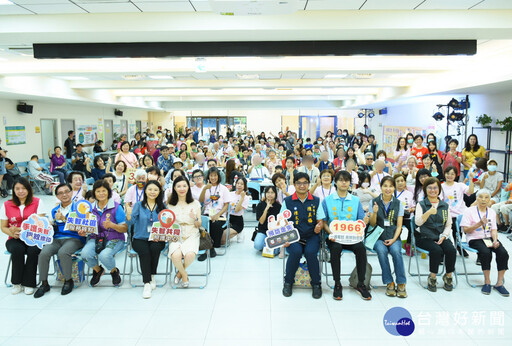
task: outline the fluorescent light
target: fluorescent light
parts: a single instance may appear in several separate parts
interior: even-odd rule
[[[252,80],[259,79],[259,75],[257,74],[237,74],[237,76],[239,79],[246,80]]]
[[[0,5],[14,5],[14,3],[10,2],[12,1],[6,0],[0,0]]]
[[[346,74],[328,74],[327,76],[326,74],[324,78],[341,79],[346,77],[348,75]]]
[[[66,80],[73,81],[89,80],[89,78],[82,76],[60,76],[62,77],[58,77],[58,78]]]
[[[149,78],[159,80],[165,80],[174,79],[174,77],[170,75],[148,75]]]

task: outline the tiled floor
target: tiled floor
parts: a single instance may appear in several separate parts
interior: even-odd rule
[[[323,298],[314,300],[309,289],[295,289],[292,298],[282,297],[282,260],[264,258],[252,248],[250,225],[254,224],[254,214],[247,213],[246,237],[243,243],[233,243],[226,256],[212,259],[212,273],[206,289],[172,289],[169,285],[155,290],[150,300],[141,299],[142,288],[130,288],[127,283],[120,288],[111,288],[109,275],[104,276],[99,287],[93,288],[83,285],[66,296],[60,296],[60,288],[55,288],[39,300],[23,294],[12,296],[8,288],[0,287],[0,345],[89,345],[93,343],[116,345],[166,345],[179,343],[187,345],[259,345],[369,345],[373,344],[418,345],[449,341],[450,345],[512,345],[512,298],[504,298],[494,292],[489,296],[482,295],[479,289],[468,286],[463,277],[459,275],[459,286],[452,292],[439,291],[431,293],[420,287],[416,279],[408,276],[408,299],[387,298],[382,288],[373,289],[371,301],[363,301],[344,278],[344,297],[341,302],[332,300],[332,290],[323,284]],[[415,332],[406,338],[389,335],[383,327],[383,317],[388,308],[402,306],[409,310],[416,326]],[[0,278],[4,277],[8,259],[3,253],[6,245],[3,239],[0,246]],[[350,272],[354,266],[354,255],[346,254],[343,261],[343,272]],[[374,255],[370,260],[375,272],[381,272],[377,259]],[[47,208],[54,202],[52,197],[43,196]],[[508,250],[512,252],[511,242],[500,236]],[[124,259],[124,253],[117,256],[121,269]],[[421,269],[427,270],[427,260],[421,260]],[[373,277],[372,284],[381,284],[380,277]],[[475,269],[473,256],[468,262],[470,268]],[[194,263],[192,269],[199,269],[203,263]],[[512,282],[511,274],[506,275],[507,284]],[[462,265],[458,256],[457,269],[461,271]],[[140,282],[140,275],[134,275],[134,282]],[[474,277],[477,283],[483,282],[483,277]],[[199,278],[191,278],[191,284],[198,283]],[[162,269],[166,262],[162,256],[160,264]]]

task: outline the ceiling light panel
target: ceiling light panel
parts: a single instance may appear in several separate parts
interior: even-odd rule
[[[367,0],[362,7],[361,10],[413,10],[425,0],[384,0],[386,1],[378,0]],[[448,1],[444,0],[442,1]]]
[[[193,12],[194,8],[189,1],[184,1],[162,2],[145,2],[133,1],[134,4],[144,12]]]
[[[310,10],[358,10],[364,2],[364,0],[333,0],[307,1],[301,0],[302,5],[301,9]]]
[[[439,0],[427,0],[418,7],[419,10],[466,10],[472,7],[481,1],[477,0],[459,0],[455,1]]]
[[[65,4],[36,4],[24,5],[24,7],[38,14],[60,14],[81,13],[87,13],[86,11],[78,6],[71,3]]]

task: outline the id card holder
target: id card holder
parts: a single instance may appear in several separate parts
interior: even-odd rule
[[[389,219],[385,220],[384,221],[384,226],[387,227],[391,226],[391,223]]]
[[[483,240],[485,245],[490,248],[491,246],[492,248],[493,243],[491,239],[489,238],[484,238]]]
[[[150,235],[152,228],[152,226],[147,226],[147,231]]]

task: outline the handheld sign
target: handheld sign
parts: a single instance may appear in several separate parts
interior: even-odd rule
[[[300,236],[298,230],[294,227],[293,222],[286,220],[291,216],[291,212],[288,210],[286,210],[281,213],[277,215],[277,221],[272,214],[268,219],[268,226],[269,230],[266,232],[267,236],[265,240],[266,247],[272,250],[283,246],[287,243],[292,243],[300,241]]]
[[[98,225],[96,216],[92,212],[92,206],[90,202],[86,200],[80,200],[76,205],[75,211],[69,213],[66,219],[66,223],[64,229],[66,230],[78,232],[83,231],[87,235],[94,234],[98,234]]]
[[[331,232],[329,239],[335,242],[346,245],[350,245],[355,244],[364,240],[364,232],[366,225],[362,220],[355,221],[341,220],[335,220],[330,223],[329,228]]]
[[[53,228],[49,221],[47,217],[41,217],[36,214],[32,214],[27,220],[23,221],[21,226],[20,239],[28,246],[36,246],[40,249],[42,249],[44,245],[53,243],[53,238],[54,232]]]
[[[152,226],[147,230],[150,232],[149,239],[151,241],[177,242],[181,240],[181,229],[179,224],[175,223],[176,218],[174,213],[168,209],[164,209],[159,213],[158,218],[159,222],[154,222]]]

